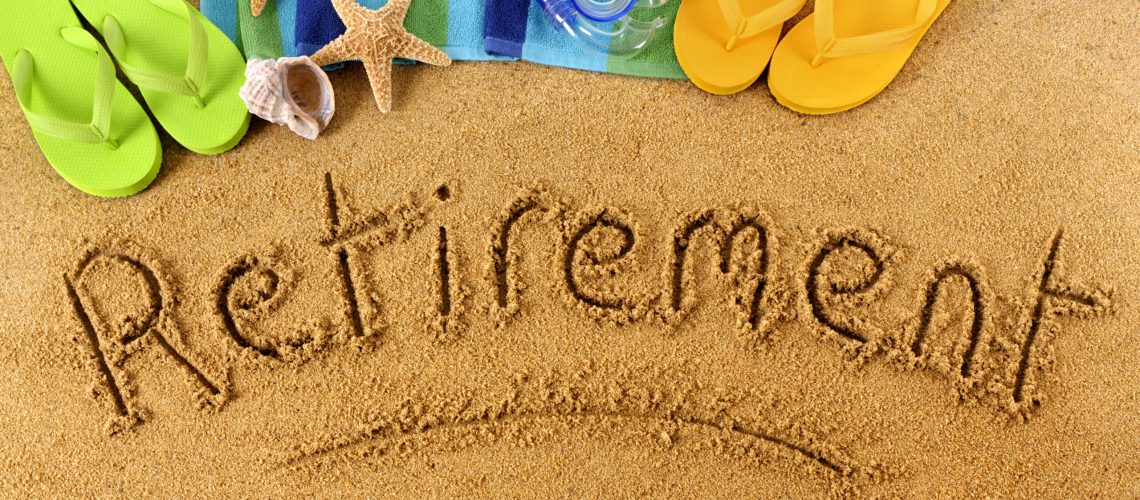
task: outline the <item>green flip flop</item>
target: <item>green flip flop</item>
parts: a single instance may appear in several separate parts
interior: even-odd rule
[[[238,92],[244,83],[245,61],[238,50],[226,36],[185,0],[71,0],[78,10],[102,35],[119,66],[128,79],[139,87],[145,101],[162,127],[177,141],[192,151],[203,154],[218,154],[233,148],[244,136],[251,118]]]
[[[160,169],[162,154],[158,136],[144,109],[117,79],[114,64],[97,40],[84,30],[67,0],[9,0],[0,13],[0,55],[11,78],[18,102],[46,159],[63,179],[81,191],[101,197],[125,197],[139,192],[151,183]]]

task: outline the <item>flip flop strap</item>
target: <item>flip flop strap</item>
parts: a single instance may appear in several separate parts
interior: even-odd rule
[[[801,10],[806,0],[782,0],[774,5],[746,18],[741,9],[740,0],[719,0],[722,14],[731,34],[726,45],[726,50],[732,51],[739,40],[748,38],[769,30],[781,25]]]
[[[93,102],[90,122],[83,124],[41,114],[30,110],[31,88],[35,79],[35,63],[31,53],[23,49],[19,51],[13,64],[13,83],[19,103],[31,128],[36,132],[66,140],[87,143],[105,143],[114,148],[118,148],[118,142],[110,136],[113,99],[117,82],[114,64],[110,57],[93,37],[81,27],[74,26],[63,29],[61,33],[66,40],[76,46],[94,51],[97,55],[98,63],[94,85]]]
[[[838,58],[858,54],[883,51],[897,46],[913,38],[934,16],[939,0],[918,0],[918,8],[913,22],[905,26],[884,31],[851,37],[839,38],[835,36],[834,0],[817,0],[814,25],[817,53],[812,62],[812,67],[818,67],[826,58]]]
[[[109,15],[103,19],[103,35],[112,53],[116,55],[119,65],[130,80],[140,87],[168,93],[193,97],[198,107],[205,107],[200,92],[204,85],[207,74],[208,38],[195,10],[190,4],[182,0],[151,0],[155,5],[177,16],[186,18],[190,29],[189,48],[183,75],[174,75],[130,64],[122,57],[126,49],[126,39],[121,26],[115,17]],[[181,11],[178,4],[183,4],[185,11]]]

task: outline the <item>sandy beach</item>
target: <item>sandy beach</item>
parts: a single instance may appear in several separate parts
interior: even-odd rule
[[[0,190],[0,489],[19,496],[574,496],[895,496],[1132,497],[1140,495],[1140,312],[1140,110],[1138,16],[1134,3],[956,1],[939,18],[894,83],[871,103],[838,115],[811,118],[780,107],[762,82],[733,97],[710,96],[685,81],[637,79],[511,62],[394,67],[394,111],[379,114],[359,63],[332,74],[338,114],[319,140],[310,142],[257,119],[238,148],[216,157],[195,155],[163,135],[164,165],[150,189],[124,200],[99,200],[68,186],[45,160],[26,125],[6,73],[0,80],[0,157],[8,177]]]

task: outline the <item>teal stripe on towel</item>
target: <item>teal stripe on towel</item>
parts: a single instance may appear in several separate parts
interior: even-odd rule
[[[270,0],[278,2],[278,10],[279,24],[282,40],[283,49],[286,56],[295,57],[298,53],[295,42],[295,30],[297,6],[297,0]]]
[[[482,34],[485,4],[483,0],[454,0],[449,3],[447,40],[444,50],[453,60],[463,60],[486,61],[492,60],[503,61],[510,61],[514,58],[493,55],[489,54],[484,50]]]
[[[232,41],[237,44],[238,25],[237,16],[237,7],[236,0],[203,0],[201,3],[201,12]]]

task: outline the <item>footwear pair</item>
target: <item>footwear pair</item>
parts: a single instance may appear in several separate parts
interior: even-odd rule
[[[81,191],[101,197],[123,197],[142,191],[156,176],[161,164],[162,152],[158,136],[145,111],[116,76],[116,64],[136,86],[160,125],[177,141],[193,151],[204,154],[217,154],[234,147],[244,135],[250,119],[238,92],[244,80],[245,61],[227,37],[184,0],[70,0],[8,0],[0,12],[0,53],[12,81],[17,100],[45,157],[62,178]],[[110,53],[81,25],[72,4],[102,36]]]
[[[805,0],[682,0],[675,23],[674,40],[676,55],[684,71],[698,87],[715,94],[731,94],[749,87],[770,63],[768,83],[772,93],[783,106],[805,114],[827,114],[848,110],[866,102],[882,91],[896,76],[933,22],[949,4],[950,0],[816,0],[814,13],[805,18],[780,39],[784,23],[802,10]]]

